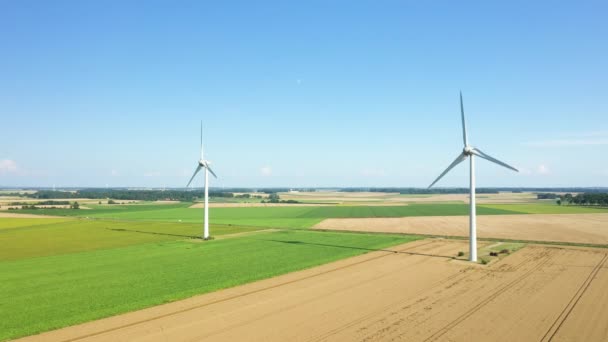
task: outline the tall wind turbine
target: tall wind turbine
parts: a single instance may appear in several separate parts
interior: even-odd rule
[[[211,170],[209,161],[204,159],[203,148],[202,125],[202,120],[201,123],[201,155],[196,169],[193,175],[188,183],[187,187],[189,187],[191,183],[197,174],[203,168],[205,173],[204,182],[205,180],[204,189],[204,231],[203,238],[208,241],[209,237],[209,224],[208,206],[208,198],[209,172],[216,178],[217,178],[216,174]]]
[[[448,167],[428,188],[430,188],[454,167],[470,156],[470,246],[469,261],[477,262],[476,220],[475,187],[475,168],[474,157],[477,156],[514,171],[518,173],[517,169],[507,164],[492,157],[478,149],[469,145],[467,137],[463,105],[462,94],[460,91],[460,104],[462,124],[463,138],[464,147],[462,152]]]

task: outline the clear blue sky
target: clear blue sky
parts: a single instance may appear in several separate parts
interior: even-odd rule
[[[0,6],[0,186],[184,186],[195,167],[199,151],[199,121],[204,120],[206,152],[220,178],[213,186],[427,186],[461,151],[458,91],[463,90],[471,144],[523,170],[519,175],[482,160],[478,161],[478,186],[608,186],[608,4],[604,1],[463,1],[301,1],[297,2],[171,1],[1,1]],[[437,186],[467,186],[467,166],[463,163],[441,181]]]

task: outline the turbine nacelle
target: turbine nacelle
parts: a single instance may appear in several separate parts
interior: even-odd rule
[[[196,175],[200,170],[204,168],[207,171],[209,171],[213,177],[217,178],[216,174],[214,172],[210,167],[211,163],[210,161],[204,159],[203,150],[202,128],[202,121],[201,123],[201,149],[200,158],[198,162],[197,168],[195,169],[194,173],[191,178],[186,187],[189,187]]]
[[[467,156],[469,156],[473,154],[474,154],[474,148],[470,146],[465,146],[463,149],[463,154]]]

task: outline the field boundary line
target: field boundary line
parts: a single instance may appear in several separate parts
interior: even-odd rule
[[[434,289],[444,284],[460,278],[467,278],[470,274],[468,272],[474,268],[472,267],[467,267],[456,273],[437,281],[430,286],[417,292],[414,295],[396,303],[392,303],[375,311],[345,324],[332,330],[322,334],[310,340],[313,341],[322,341],[337,333],[357,324],[367,319],[387,310],[396,305],[401,306],[416,299],[417,297]]]
[[[522,243],[544,245],[576,247],[608,248],[608,244],[601,244],[569,242],[551,241],[528,240],[504,238],[478,237],[477,241],[504,242]],[[403,232],[404,233],[396,232],[384,232],[372,231],[352,230],[342,229],[320,228],[311,228],[308,230],[341,233],[375,234],[388,235],[397,235],[420,236],[428,238],[439,238],[457,240],[468,240],[469,236],[449,235],[441,235],[427,234]]]
[[[287,285],[304,280],[313,278],[333,272],[359,265],[371,261],[386,257],[393,254],[435,243],[437,240],[432,240],[425,243],[414,246],[410,246],[400,250],[392,251],[384,249],[376,252],[383,252],[383,254],[353,263],[318,273],[274,285],[219,299],[213,301],[192,306],[178,310],[148,318],[102,330],[62,340],[64,342],[70,342],[96,336],[148,322],[194,310],[204,307],[235,299]],[[126,312],[122,314],[127,314],[131,312]],[[108,318],[116,316],[109,316]],[[69,327],[61,329],[68,329]]]
[[[220,334],[233,328],[241,325],[250,323],[260,319],[274,315],[276,313],[268,313],[253,319],[248,319],[247,321],[225,327],[220,330],[205,335],[204,339]],[[314,301],[322,300],[322,298],[332,295],[350,287],[348,285],[341,288],[330,293],[325,294],[321,297],[312,299],[305,302],[308,303]],[[297,303],[284,308],[288,310],[295,308],[303,304],[301,303]],[[376,281],[379,278],[374,278],[358,284],[368,283]],[[311,338],[311,340],[324,340],[327,338]],[[462,274],[459,272],[449,277],[456,277]],[[403,253],[408,253],[403,251],[397,251],[392,254]],[[415,246],[418,247],[423,247],[429,244]],[[416,265],[422,262],[419,261],[411,265]],[[416,255],[418,254],[408,254],[408,256]]]
[[[425,341],[432,341],[436,340],[463,321],[477,312],[483,307],[508,290],[514,285],[524,280],[551,260],[551,256],[547,255],[543,256],[543,260],[529,270],[525,272],[521,275],[508,283],[498,288],[497,290],[465,312],[454,320],[424,340]]]
[[[601,269],[608,259],[608,254],[605,254],[603,258],[596,265],[564,308],[560,314],[551,326],[547,331],[541,340],[542,341],[552,341],[555,336],[569,316],[587,290],[599,271]]]

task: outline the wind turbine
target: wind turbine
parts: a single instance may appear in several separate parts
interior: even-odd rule
[[[474,157],[477,156],[514,171],[518,173],[517,169],[507,164],[492,157],[478,149],[469,145],[468,143],[462,97],[462,92],[460,92],[460,104],[462,124],[463,139],[464,147],[462,152],[434,182],[428,187],[429,189],[454,167],[470,156],[470,246],[469,261],[477,262],[476,220],[475,187],[475,168]]]
[[[204,159],[203,148],[202,125],[202,120],[201,123],[201,155],[196,169],[193,175],[187,185],[188,188],[199,171],[204,168],[205,175],[204,180],[205,180],[204,191],[204,232],[203,236],[204,240],[209,240],[209,232],[208,217],[209,219],[208,210],[208,198],[209,172],[216,178],[217,178],[216,174],[211,170],[209,161]]]

